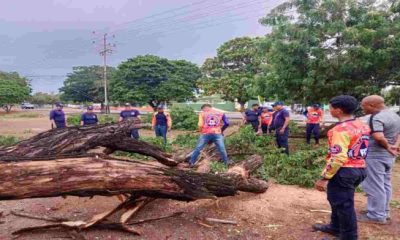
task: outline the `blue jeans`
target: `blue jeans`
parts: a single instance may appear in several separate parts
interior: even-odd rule
[[[166,145],[167,141],[167,128],[168,130],[167,126],[160,125],[156,125],[155,128],[154,127],[156,137],[162,137],[164,138],[164,142]]]
[[[311,139],[311,135],[313,134],[315,139],[316,144],[319,144],[320,132],[320,125],[318,122],[317,124],[307,123],[306,128],[306,139],[308,144],[310,144]]]
[[[130,136],[132,138],[138,140],[139,138],[139,129],[131,129]]]
[[[199,156],[201,151],[205,146],[207,144],[210,142],[215,143],[216,146],[220,154],[223,161],[226,165],[229,164],[229,158],[228,158],[224,143],[224,138],[222,134],[202,134],[199,139],[196,147],[192,154],[190,161],[190,164],[193,165],[197,160],[198,156]]]
[[[340,240],[356,240],[358,236],[357,231],[357,220],[354,205],[354,196],[355,188],[366,178],[366,172],[364,168],[340,168],[333,178],[329,180],[327,190],[327,197],[332,209],[331,220],[330,224],[332,229],[340,233]]]
[[[284,153],[285,153],[289,155],[289,149],[288,142],[289,134],[289,130],[287,127],[282,135],[280,132],[280,129],[276,129],[276,133],[275,131],[276,137],[276,141],[279,149],[280,148],[284,148]]]

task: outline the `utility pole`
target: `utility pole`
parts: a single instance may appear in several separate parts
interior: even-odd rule
[[[110,110],[108,98],[108,91],[107,72],[107,54],[111,54],[115,51],[113,49],[117,46],[114,44],[108,43],[108,35],[109,34],[106,33],[102,34],[102,46],[99,52],[99,53],[103,58],[103,74],[104,94],[104,103],[105,113],[108,114],[110,113]],[[115,35],[112,35],[112,38],[115,38]],[[93,41],[94,44],[97,41]],[[92,33],[95,34],[95,32]]]

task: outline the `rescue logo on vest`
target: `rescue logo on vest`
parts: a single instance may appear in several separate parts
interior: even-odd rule
[[[205,124],[210,127],[215,127],[220,125],[220,120],[219,116],[210,114],[210,115],[207,116],[205,120]]]
[[[342,152],[342,148],[341,146],[336,144],[335,146],[334,144],[334,146],[330,148],[330,153],[336,155],[334,154],[338,154]]]

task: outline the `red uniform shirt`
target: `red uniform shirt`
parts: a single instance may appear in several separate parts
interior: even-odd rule
[[[273,112],[262,112],[261,115],[261,120],[262,124],[266,125],[270,125],[272,121],[272,116]]]
[[[317,124],[321,122],[323,118],[323,111],[320,109],[315,110],[314,108],[309,108],[307,112],[307,123],[313,124]]]

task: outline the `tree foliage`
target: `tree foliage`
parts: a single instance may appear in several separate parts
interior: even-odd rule
[[[19,104],[28,98],[31,91],[30,87],[29,82],[26,78],[20,77],[18,73],[12,72],[13,73],[0,72],[0,105],[5,111],[10,112],[12,107],[16,104]]]
[[[184,101],[193,99],[197,80],[201,77],[201,73],[198,67],[193,63],[183,60],[170,60],[156,56],[150,55],[145,55],[129,59],[119,65],[113,77],[111,85],[112,99],[121,102],[132,102],[140,104],[148,104],[154,108],[163,103],[167,103],[171,101]]]
[[[282,4],[261,20],[262,24],[272,27],[272,32],[268,34],[263,43],[268,61],[266,73],[261,75],[260,81],[264,82],[269,95],[273,95],[285,100],[286,99],[307,103],[324,101],[338,94],[350,94],[360,98],[371,93],[379,93],[381,89],[389,85],[400,84],[399,80],[400,66],[400,36],[399,5],[397,0],[392,2],[361,0],[292,0]]]
[[[254,96],[254,86],[256,74],[260,72],[261,56],[258,52],[258,43],[260,39],[247,37],[240,38],[236,38],[225,43],[218,48],[216,57],[207,59],[202,66],[203,77],[200,82],[201,87],[207,95],[220,94],[223,99],[229,101],[233,101],[237,100],[243,108],[244,104]]]
[[[65,101],[80,102],[104,102],[104,97],[103,66],[79,66],[77,67],[73,67],[73,72],[68,74],[68,75],[64,82],[64,86],[60,88],[61,96],[61,100]],[[111,67],[107,67],[107,76],[110,77],[115,69]]]
[[[50,104],[53,105],[57,102],[60,101],[59,95],[46,93],[41,92],[37,92],[30,97],[30,102],[37,105],[42,106],[46,104]]]

